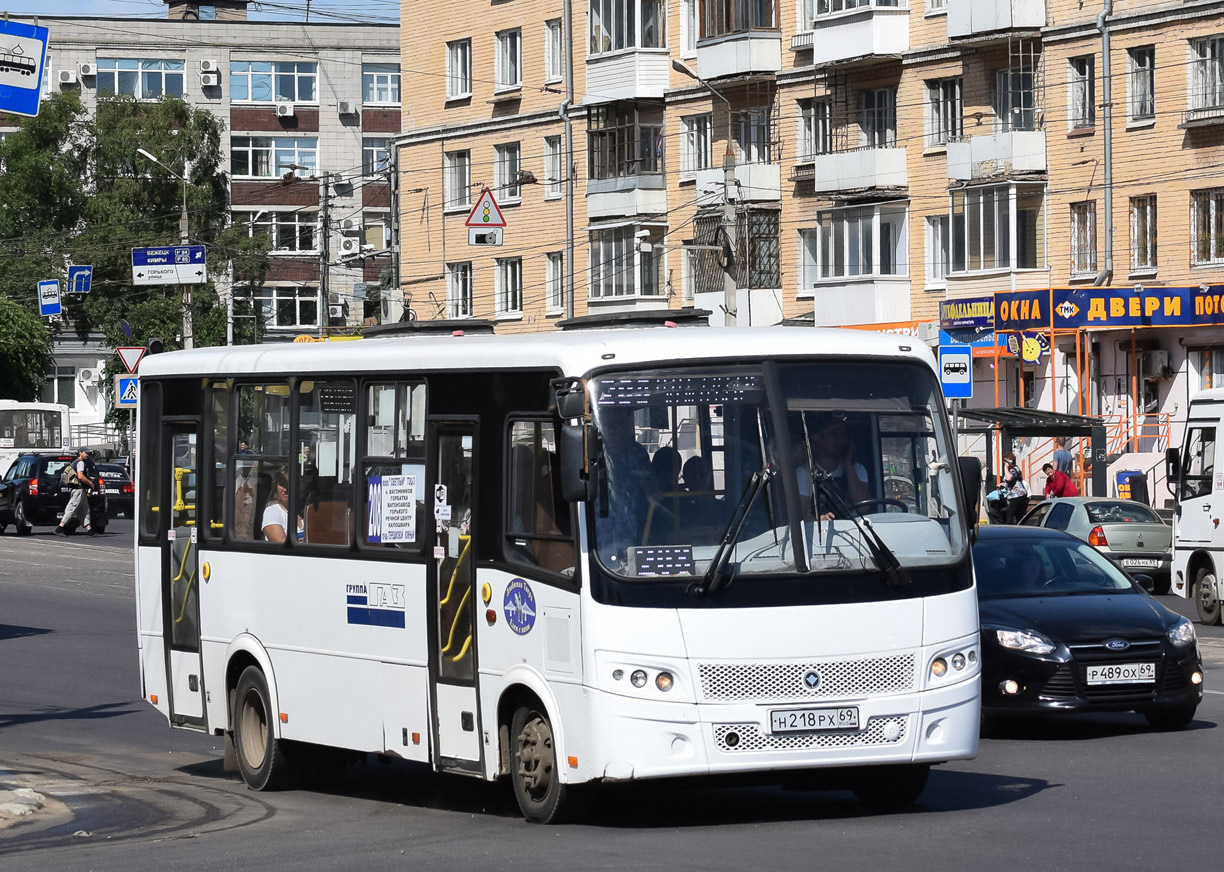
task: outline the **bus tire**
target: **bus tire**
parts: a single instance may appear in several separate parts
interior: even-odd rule
[[[1202,624],[1208,626],[1219,624],[1221,619],[1221,608],[1214,571],[1210,566],[1201,566],[1197,572],[1193,592],[1199,618]]]
[[[249,666],[241,673],[236,687],[234,721],[234,741],[240,773],[250,789],[259,791],[280,789],[289,785],[292,779],[292,765],[285,751],[285,743],[276,738],[268,688],[264,675],[257,666]]]
[[[857,775],[852,789],[860,804],[865,808],[873,810],[886,810],[902,808],[915,802],[924,790],[929,776],[930,764],[907,764],[899,765],[866,767]]]
[[[550,721],[542,706],[531,704],[518,706],[511,722],[510,739],[512,744],[510,758],[511,779],[516,800],[527,822],[544,824],[561,822],[568,803],[568,788],[560,781],[553,733]]]

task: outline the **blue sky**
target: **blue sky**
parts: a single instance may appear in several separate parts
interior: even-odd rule
[[[166,4],[160,0],[0,0],[0,12],[6,11],[16,15],[58,15],[166,18]],[[365,0],[357,4],[343,0],[311,0],[312,20],[329,22],[362,20],[382,23],[397,21],[399,14],[399,0]],[[262,10],[256,9],[257,3],[252,3],[250,17],[259,19],[302,20],[307,0],[269,0]],[[343,14],[343,18],[329,17],[328,12]],[[318,11],[322,15],[316,16],[313,11]]]

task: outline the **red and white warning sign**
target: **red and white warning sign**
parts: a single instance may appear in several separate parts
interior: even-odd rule
[[[490,227],[506,227],[506,222],[502,213],[496,202],[490,189],[485,186],[473,207],[466,221],[466,226],[475,228]]]
[[[134,346],[132,347],[118,347],[116,350],[119,357],[126,369],[128,373],[135,374],[139,363],[146,352],[146,348],[142,346]]]

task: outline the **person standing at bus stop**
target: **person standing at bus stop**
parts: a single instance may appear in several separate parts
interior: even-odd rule
[[[77,458],[72,465],[76,482],[68,485],[72,492],[60,523],[55,530],[55,535],[68,536],[70,531],[67,525],[73,521],[73,530],[77,523],[83,523],[85,532],[92,537],[95,533],[91,525],[88,494],[97,486],[97,469],[89,458],[88,450],[82,447],[77,449]]]
[[[1006,489],[1007,503],[1005,518],[1007,524],[1017,524],[1027,511],[1029,498],[1029,491],[1015,457],[1014,453],[1006,453],[1004,457],[1005,476],[1002,486]]]

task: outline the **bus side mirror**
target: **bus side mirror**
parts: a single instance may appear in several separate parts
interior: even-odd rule
[[[1168,482],[1174,483],[1179,482],[1181,477],[1180,460],[1180,454],[1179,449],[1173,448],[1167,448],[1165,457],[1166,465],[1166,478]]]
[[[958,456],[958,462],[963,500],[968,512],[971,533],[976,530],[981,511],[982,475],[982,465],[979,458],[968,456]]]
[[[594,497],[596,480],[593,450],[588,455],[588,427],[582,424],[568,423],[561,427],[558,445],[562,494],[563,499],[569,502],[588,501]]]

